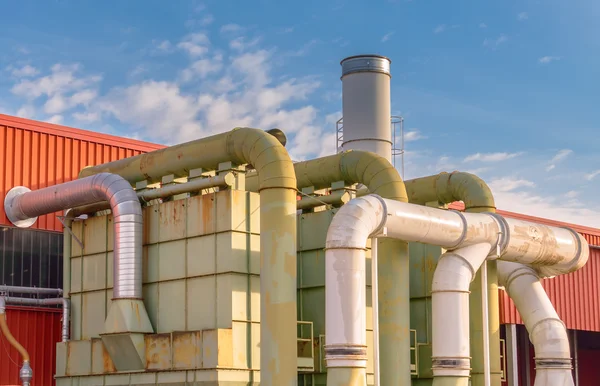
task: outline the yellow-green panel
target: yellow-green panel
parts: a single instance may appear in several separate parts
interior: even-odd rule
[[[160,281],[179,279],[185,278],[186,272],[186,239],[167,242],[161,242],[158,246],[159,278]]]
[[[104,325],[104,321],[106,317],[106,310],[104,306],[106,303],[106,291],[96,291],[82,294],[82,334],[81,339],[90,339],[94,337],[99,337],[99,334],[103,332]]]
[[[244,322],[233,322],[232,328],[233,348],[233,364],[234,368],[241,368],[243,369],[251,367],[251,359],[252,349],[249,344],[251,340],[251,324]]]
[[[70,259],[71,269],[71,293],[78,293],[82,291],[82,265],[83,257],[75,257]]]
[[[182,239],[186,237],[186,230],[187,222],[186,218],[187,214],[187,200],[175,200],[173,201],[169,201],[162,203],[159,207],[159,242],[163,242]]]
[[[83,221],[74,221],[72,223],[71,230],[73,234],[72,241],[72,246],[71,253],[72,257],[77,257],[82,255],[83,251],[79,244],[75,239],[76,238],[82,242],[84,242],[83,235]]]
[[[91,255],[106,252],[107,248],[107,239],[108,235],[107,226],[107,219],[106,215],[101,217],[91,217],[85,222],[84,229],[84,241],[85,239],[83,255]]]
[[[79,294],[72,294],[71,297],[71,340],[77,340],[81,339],[81,326],[82,304],[82,296]]]
[[[157,243],[159,240],[159,226],[160,222],[159,215],[159,205],[153,205],[143,209],[143,237],[142,241],[144,245]]]
[[[151,244],[143,247],[143,272],[142,279],[143,283],[153,283],[159,281],[159,244]]]
[[[214,329],[216,326],[216,310],[217,306],[216,287],[216,276],[206,276],[202,277],[188,279],[187,288],[187,326],[188,330],[201,330]]]
[[[184,331],[186,326],[185,307],[186,303],[185,298],[185,280],[176,280],[178,281],[160,282],[158,285],[159,300],[158,305],[158,315],[159,319],[158,326],[156,333],[176,331]]]
[[[298,228],[297,251],[303,251],[321,249],[325,246],[327,231],[332,218],[336,211],[334,210],[330,210],[326,211],[298,215]]]
[[[157,330],[159,321],[159,309],[158,307],[159,301],[158,282],[153,284],[143,284],[143,292],[144,302],[148,316],[155,331]]]
[[[213,234],[211,235],[189,238],[187,240],[187,263],[188,277],[192,277],[204,275],[213,274],[216,272],[216,239],[217,235]]]
[[[106,270],[107,274],[106,273],[107,279],[107,288],[112,288],[114,284],[113,276],[114,258],[114,252],[110,251],[111,252],[108,252],[106,257],[107,259],[107,266]]]
[[[192,237],[210,234],[215,232],[216,226],[216,207],[214,194],[206,194],[187,198],[187,237]]]
[[[100,290],[106,288],[106,263],[107,265],[106,253],[90,255],[83,256],[83,291],[87,291]]]

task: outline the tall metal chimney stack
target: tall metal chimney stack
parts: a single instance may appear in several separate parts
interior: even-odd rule
[[[342,71],[343,125],[343,141],[341,146],[342,150],[361,150],[377,153],[392,162],[391,96],[390,89],[390,83],[391,75],[390,70],[391,60],[386,57],[377,55],[359,55],[345,58],[341,61]]]

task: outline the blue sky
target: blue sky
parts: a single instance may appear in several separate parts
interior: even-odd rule
[[[5,17],[0,35],[0,112],[167,144],[177,143],[242,126],[281,127],[291,140],[288,147],[294,159],[304,159],[333,153],[335,122],[341,115],[340,60],[349,55],[372,53],[386,55],[392,59],[392,113],[405,117],[406,143],[406,179],[446,171],[459,170],[477,173],[492,186],[500,208],[600,228],[600,205],[594,193],[600,189],[600,156],[596,134],[600,128],[599,89],[600,4],[591,0],[574,1],[554,0],[431,1],[423,0],[353,1],[149,1],[106,2],[57,0],[43,2],[26,0],[18,2],[0,2],[0,10]]]

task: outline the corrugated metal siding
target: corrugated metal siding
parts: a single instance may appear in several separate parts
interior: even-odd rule
[[[32,382],[33,386],[54,386],[55,358],[55,351],[56,343],[61,341],[61,325],[62,311],[57,309],[27,308],[8,306],[6,312],[8,324],[13,336],[29,351],[34,378]],[[2,335],[0,339],[0,374],[0,385],[20,385],[19,370],[23,361],[17,352]]]
[[[83,167],[112,161],[163,148],[158,145],[49,124],[2,115],[0,115],[0,176],[0,196],[3,200],[8,190],[15,186],[22,185],[34,190],[75,179]],[[40,216],[33,228],[57,231],[62,231],[62,227],[55,214]],[[3,205],[0,205],[0,225],[11,225],[4,213]]]
[[[600,331],[600,250],[591,248],[588,262],[582,269],[567,275],[561,275],[551,279],[542,280],[543,285],[559,315],[569,329],[592,331]],[[514,218],[541,223],[548,225],[561,227],[566,226],[571,228],[583,235],[590,245],[600,245],[600,230],[592,228],[499,210],[498,213],[508,218]],[[523,323],[512,301],[503,290],[500,290],[500,323],[519,324]],[[453,203],[449,208],[461,210],[465,207],[461,203]]]

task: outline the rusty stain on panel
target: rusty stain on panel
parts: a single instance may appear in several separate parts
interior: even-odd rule
[[[196,332],[172,332],[172,339],[173,361],[173,369],[193,369],[202,367],[201,359],[202,339],[202,331]]]
[[[171,347],[171,333],[165,333],[163,334],[151,334],[145,335],[146,353],[146,370],[168,370],[172,368]]]

